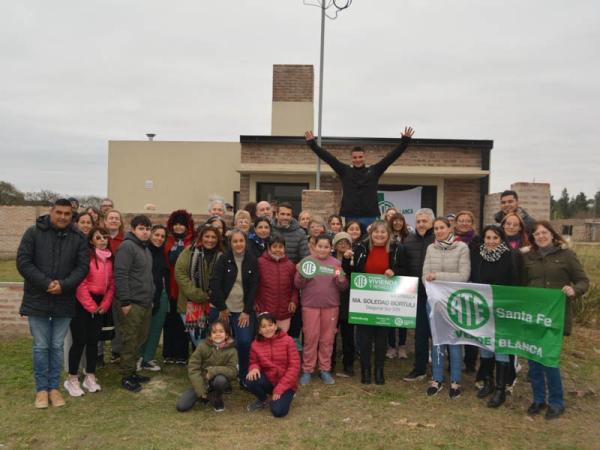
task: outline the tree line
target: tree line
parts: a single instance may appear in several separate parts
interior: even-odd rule
[[[588,198],[585,193],[581,192],[577,195],[571,196],[568,192],[567,188],[563,188],[560,197],[556,200],[553,195],[551,198],[551,219],[585,218],[600,217],[600,191],[597,191],[593,198]]]
[[[53,203],[56,199],[66,197],[63,194],[49,190],[43,190],[32,192],[22,192],[12,184],[4,181],[0,181],[0,205],[17,206],[47,206]],[[101,198],[97,196],[75,196],[81,205],[99,207]]]

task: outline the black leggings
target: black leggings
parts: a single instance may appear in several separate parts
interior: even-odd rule
[[[94,374],[96,369],[96,365],[98,353],[98,342],[102,326],[102,315],[98,314],[92,314],[85,310],[78,301],[76,307],[75,317],[71,320],[70,327],[73,343],[69,353],[69,374],[73,375],[77,375],[80,362],[84,347],[86,350],[86,373]]]
[[[364,369],[370,369],[371,365],[371,357],[373,346],[375,347],[375,356],[374,361],[376,369],[383,369],[385,356],[387,345],[388,328],[379,326],[361,325],[357,325],[357,332],[360,343],[360,353],[361,367]]]

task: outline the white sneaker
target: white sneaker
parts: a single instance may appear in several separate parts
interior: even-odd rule
[[[395,348],[391,347],[389,347],[386,352],[386,358],[391,359],[395,358],[397,356],[397,352]]]
[[[83,388],[87,389],[90,393],[101,391],[101,387],[97,382],[96,377],[92,374],[87,374],[82,384]]]
[[[75,397],[80,397],[84,395],[84,391],[82,390],[78,379],[77,378],[73,378],[69,376],[65,382],[64,381],[64,386],[65,388],[68,392],[70,396]]]
[[[142,362],[141,367],[143,370],[154,371],[161,371],[161,367],[159,366],[155,360],[153,360],[146,362]]]

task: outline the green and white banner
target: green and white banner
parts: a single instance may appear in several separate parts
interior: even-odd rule
[[[349,323],[356,324],[392,327],[415,328],[416,324],[416,315],[418,278],[401,276],[387,277],[383,275],[360,273],[352,273],[350,286]]]
[[[391,208],[395,208],[404,215],[407,224],[413,227],[415,226],[415,214],[417,210],[421,208],[422,187],[417,187],[415,188],[398,191],[378,191],[378,204],[381,214],[384,214],[387,209]]]
[[[308,256],[301,260],[299,264],[299,271],[302,277],[310,279],[316,276],[322,276],[324,275],[329,276],[334,275],[338,276],[342,271],[339,266],[333,266],[322,264],[318,259]]]
[[[549,289],[446,282],[425,282],[430,310],[429,318],[434,345],[453,344],[466,344],[475,345],[497,353],[518,355],[538,362],[546,366],[558,367],[563,339],[565,300],[564,294],[559,289]]]

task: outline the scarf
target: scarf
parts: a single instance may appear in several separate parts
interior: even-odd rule
[[[177,259],[185,247],[184,240],[185,235],[181,235],[173,234],[174,243],[170,250],[168,256],[170,265],[174,267],[176,263]]]
[[[446,240],[441,241],[436,239],[435,244],[443,250],[447,250],[451,248],[455,241],[457,240],[455,235],[452,233],[450,233]]]
[[[488,262],[495,262],[499,261],[503,254],[510,250],[506,244],[502,242],[495,248],[491,250],[486,247],[482,244],[480,247],[480,254],[483,259]]]
[[[517,249],[521,247],[521,236],[517,234],[518,235],[510,236],[506,236],[506,241],[508,245],[511,249]]]
[[[467,232],[462,234],[456,233],[456,240],[462,241],[463,242],[467,244],[467,245],[471,243],[471,242],[475,236],[475,231],[476,230],[472,229]]]
[[[248,240],[254,242],[261,251],[262,253],[267,247],[267,243],[268,245],[269,238],[263,239],[258,236],[253,232],[248,235]]]
[[[190,262],[188,269],[188,273],[195,286],[206,292],[209,290],[209,280],[219,253],[216,249],[209,250],[193,245],[191,249]],[[207,324],[207,319],[210,306],[209,302],[204,304],[200,304],[187,300],[185,318],[185,327],[187,332],[206,328]]]

